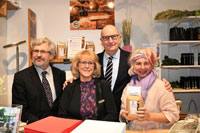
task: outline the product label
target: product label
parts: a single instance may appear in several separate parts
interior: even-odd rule
[[[127,91],[127,95],[132,96],[140,96],[141,94],[141,87],[139,86],[128,86]]]
[[[136,101],[130,101],[130,114],[136,114],[136,112],[138,108],[138,102]]]

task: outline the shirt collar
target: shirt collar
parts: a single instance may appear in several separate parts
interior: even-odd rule
[[[113,59],[118,59],[120,56],[120,49],[118,49],[118,50],[113,56],[112,55]],[[106,60],[108,60],[110,56],[110,54],[109,56],[106,52],[106,50],[104,56]]]
[[[37,70],[38,74],[41,74],[44,70],[37,66],[35,66],[36,70]],[[50,74],[51,68],[49,65],[45,71],[47,71],[47,74]]]

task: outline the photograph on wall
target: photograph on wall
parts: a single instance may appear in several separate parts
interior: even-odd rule
[[[37,27],[36,22],[36,14],[30,9],[28,9],[28,39],[29,43],[28,41],[29,45],[29,51],[31,51],[31,41],[34,39],[36,39],[36,25]],[[29,52],[29,66],[33,65],[32,64],[31,57],[31,52]]]
[[[101,29],[106,25],[110,24],[115,25],[114,16],[114,0],[70,0],[70,29],[73,30],[88,30]]]

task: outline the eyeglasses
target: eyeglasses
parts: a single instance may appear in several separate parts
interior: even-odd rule
[[[83,61],[85,62],[79,62],[80,64],[86,66],[86,65],[91,66],[95,65],[94,64],[93,62],[87,62]]]
[[[40,50],[32,50],[32,52],[38,54],[39,53],[43,54],[50,53],[50,51]]]
[[[111,38],[113,40],[117,40],[119,35],[120,34],[113,34],[115,35],[103,36],[102,35],[102,39],[105,41],[107,41]]]

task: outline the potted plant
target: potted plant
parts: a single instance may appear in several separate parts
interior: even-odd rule
[[[132,18],[131,20],[125,19],[122,21],[122,35],[124,46],[123,45],[123,50],[130,52],[132,51],[132,46],[130,44],[131,33],[132,27]]]

